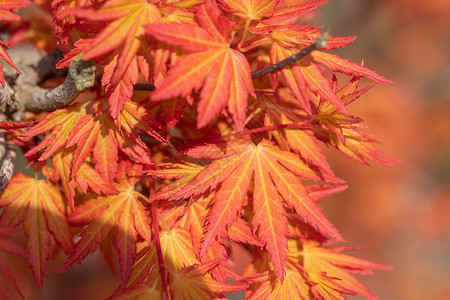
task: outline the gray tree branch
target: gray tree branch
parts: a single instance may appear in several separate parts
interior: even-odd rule
[[[79,58],[75,59],[67,70],[57,70],[55,66],[62,57],[62,53],[57,50],[47,55],[36,50],[33,46],[28,45],[20,45],[9,51],[10,56],[22,74],[18,74],[11,66],[5,65],[4,71],[6,82],[5,88],[0,89],[0,121],[4,121],[11,118],[16,122],[22,122],[25,111],[40,112],[44,111],[50,112],[63,107],[69,104],[79,95],[82,90],[93,87],[95,78],[95,64],[91,61],[83,61]],[[0,192],[6,186],[13,174],[16,155],[16,145],[5,143],[5,132],[0,129],[0,159],[4,158],[0,168]],[[52,89],[44,89],[39,86],[47,77],[66,76],[64,83],[57,87]]]
[[[45,111],[50,112],[63,107],[69,104],[79,95],[82,90],[92,87],[94,85],[95,75],[95,66],[93,61],[84,61],[80,59],[73,61],[69,68],[68,74],[63,84],[53,89],[43,89],[38,86],[34,86],[32,90],[28,91],[31,93],[31,97],[25,98],[25,110],[29,111],[38,112]]]
[[[7,143],[6,150],[6,151],[2,165],[0,169],[0,191],[2,191],[11,178],[13,174],[14,169],[14,165],[16,157],[16,145],[8,144]]]
[[[8,83],[9,87],[4,89],[0,94],[0,112],[10,116],[18,111],[21,116],[25,110],[34,112],[51,111],[61,108],[71,103],[79,94],[83,90],[93,86],[95,78],[95,66],[93,61],[83,61],[79,58],[75,59],[67,70],[57,70],[55,66],[62,57],[62,54],[58,49],[49,54],[44,55],[33,47],[25,45],[20,45],[9,51],[10,56],[22,73],[21,76],[9,66],[5,66],[5,77]],[[66,76],[64,83],[53,89],[44,89],[39,86],[47,77]]]

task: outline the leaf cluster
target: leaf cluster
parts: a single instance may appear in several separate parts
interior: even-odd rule
[[[37,285],[43,287],[49,259],[60,250],[68,256],[57,272],[64,272],[100,249],[113,270],[118,266],[121,283],[109,299],[224,299],[223,293],[244,290],[247,299],[345,299],[345,295],[361,295],[369,299],[376,297],[352,275],[390,267],[342,253],[350,249],[332,245],[345,240],[320,209],[319,200],[346,189],[345,182],[335,176],[322,151],[323,145],[332,147],[359,162],[391,165],[398,162],[376,148],[360,118],[350,114],[348,106],[373,86],[360,87],[361,77],[383,85],[391,82],[370,69],[328,52],[354,41],[355,37],[337,37],[322,33],[318,27],[300,24],[303,17],[327,0],[319,0],[288,6],[277,0],[54,0],[34,2],[53,20],[54,35],[44,34],[28,37],[11,30],[15,41],[30,41],[36,45],[50,45],[49,40],[65,55],[56,66],[64,69],[76,60],[95,61],[97,80],[93,87],[81,94],[72,104],[48,113],[28,113],[22,123],[1,122],[0,127],[9,144],[20,146],[36,175],[35,179],[17,172],[0,195],[0,239],[9,239],[16,227],[22,227],[26,237],[25,250],[14,243],[0,250],[26,256]],[[31,22],[12,14],[12,10],[27,5],[29,1],[15,1],[13,5],[0,2],[0,18],[17,27]],[[232,245],[248,253],[253,259],[239,275],[234,272]],[[8,45],[1,41],[0,57],[17,69],[2,46]],[[0,269],[10,272],[0,256]],[[254,72],[269,67],[267,75]],[[7,293],[8,287],[0,284],[0,289]],[[42,172],[46,179],[39,179],[37,173]],[[8,275],[13,287],[15,283],[12,275]]]

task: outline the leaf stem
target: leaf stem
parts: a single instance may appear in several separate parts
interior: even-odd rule
[[[268,73],[275,71],[284,67],[290,64],[294,63],[307,55],[313,51],[317,49],[324,48],[327,44],[328,34],[324,33],[311,44],[307,47],[299,51],[287,58],[268,67],[252,73],[251,75],[252,79],[260,77]]]
[[[153,201],[151,204],[152,222],[153,231],[155,240],[156,251],[158,262],[161,280],[164,300],[168,300],[169,298],[168,296],[166,276],[164,260],[163,258],[159,236],[158,211],[157,213],[157,201]]]
[[[153,84],[149,83],[137,83],[133,86],[134,90],[142,90],[151,91],[155,90],[155,86]]]
[[[251,20],[249,19],[247,20],[246,21],[243,29],[243,33],[242,36],[240,40],[236,46],[237,49],[242,50],[241,46],[245,41],[248,31],[250,23]]]

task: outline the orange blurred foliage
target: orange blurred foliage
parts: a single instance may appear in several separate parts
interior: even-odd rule
[[[349,244],[368,246],[360,253],[371,259],[394,266],[392,271],[361,280],[381,299],[450,299],[450,201],[450,95],[448,87],[450,80],[450,57],[447,52],[450,47],[450,2],[445,0],[420,1],[416,0],[384,0],[380,1],[350,1],[330,2],[322,6],[321,23],[332,27],[332,34],[358,35],[358,39],[341,52],[343,56],[355,60],[364,58],[365,64],[394,81],[394,85],[376,87],[350,107],[350,112],[362,117],[370,127],[368,131],[375,133],[375,138],[381,142],[383,151],[402,160],[403,164],[392,167],[373,166],[369,168],[358,164],[331,151],[327,153],[332,156],[332,165],[337,175],[347,181],[349,189],[331,200],[325,201],[326,211]]]

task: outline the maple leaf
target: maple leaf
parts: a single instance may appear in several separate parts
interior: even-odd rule
[[[311,125],[311,130],[295,128],[282,128],[283,125],[299,123],[297,124],[303,124],[309,119],[305,118],[305,114],[301,106],[297,103],[284,95],[282,88],[280,91],[281,99],[275,99],[269,95],[259,97],[266,110],[265,111],[264,126],[278,126],[278,129],[269,133],[277,142],[281,149],[286,150],[291,150],[299,153],[305,162],[309,163],[318,168],[319,172],[322,176],[333,176],[333,172],[314,137],[312,129],[314,125]]]
[[[64,251],[66,253],[71,253],[73,246],[72,238],[65,213],[65,207],[63,199],[58,187],[49,182],[42,180],[37,180],[18,172],[11,179],[0,197],[0,206],[5,208],[0,218],[1,221],[15,226],[22,223],[27,237],[26,247],[29,253],[28,262],[31,268],[37,284],[41,289],[42,287],[47,269],[47,261],[50,256],[50,245],[52,237]]]
[[[325,234],[335,239],[342,240],[340,235],[323,214],[317,204],[312,201],[302,184],[302,180],[319,180],[318,176],[294,154],[286,151],[281,151],[267,141],[263,140],[257,145],[250,143],[230,143],[230,149],[226,149],[221,159],[217,159],[201,170],[188,182],[183,181],[180,189],[161,190],[152,199],[159,200],[165,199],[172,200],[177,200],[201,194],[209,189],[216,190],[208,217],[208,223],[202,245],[200,255],[204,254],[208,248],[227,226],[230,227],[239,215],[250,184],[251,179],[254,173],[253,211],[255,215],[252,222],[255,232],[259,227],[258,238],[265,244],[280,279],[284,277],[286,265],[286,241],[287,228],[286,213],[282,205],[293,207],[298,214]],[[188,152],[188,155],[193,155],[197,152],[202,152],[202,147],[198,147],[194,152]],[[210,146],[206,146],[203,150],[205,156]],[[217,156],[219,152],[215,151],[212,156]],[[175,181],[171,186],[178,185]]]
[[[50,174],[46,177],[56,183],[61,182],[63,190],[68,201],[69,207],[73,212],[74,206],[74,197],[76,188],[80,189],[81,191],[85,193],[89,190],[99,194],[101,193],[106,194],[114,194],[118,192],[114,187],[111,181],[103,177],[94,169],[86,163],[81,164],[74,176],[71,176],[73,163],[74,152],[73,147],[68,149],[60,148],[52,157],[52,165],[54,168],[54,174]]]
[[[117,84],[127,71],[129,65],[135,56],[141,45],[142,36],[145,32],[143,26],[161,19],[161,14],[158,8],[153,4],[149,3],[145,0],[114,0],[96,4],[86,7],[71,8],[68,13],[81,18],[92,21],[106,21],[110,22],[91,42],[82,52],[84,61],[115,51],[115,49],[121,49],[117,59],[117,63],[114,69],[112,78],[109,80],[113,84]]]
[[[344,294],[355,295],[361,295],[369,299],[375,299],[368,289],[363,286],[351,273],[372,274],[372,270],[387,270],[391,267],[364,259],[358,258],[340,252],[353,249],[349,247],[323,247],[322,243],[329,244],[328,239],[317,232],[292,214],[293,218],[289,220],[289,227],[291,236],[288,240],[288,249],[287,253],[288,261],[286,275],[282,282],[276,277],[273,271],[274,267],[270,262],[266,253],[258,252],[255,259],[243,270],[241,281],[249,282],[250,286],[245,295],[247,299],[312,299],[346,299]]]
[[[311,299],[309,292],[310,288],[306,281],[304,273],[299,271],[300,267],[296,264],[289,262],[287,265],[286,275],[282,283],[274,276],[273,271],[262,271],[265,269],[270,269],[271,267],[266,255],[262,254],[248,265],[244,270],[242,274],[243,278],[242,280],[249,282],[250,286],[245,292],[245,299],[254,300],[265,299],[276,300],[274,299],[307,300]]]
[[[84,149],[86,144],[92,135],[89,130],[85,130],[84,127],[93,128],[97,127],[96,133],[92,138],[86,151],[81,158],[79,155],[75,157],[79,163],[83,161],[92,150],[96,170],[107,180],[112,181],[115,177],[117,170],[117,165],[119,149],[127,155],[133,160],[143,163],[151,163],[148,148],[140,138],[137,131],[138,130],[154,138],[159,141],[169,144],[169,142],[162,138],[152,127],[160,127],[160,124],[149,115],[145,108],[131,101],[127,101],[123,104],[123,108],[116,119],[112,119],[108,114],[104,113],[99,109],[103,99],[97,99],[93,107],[96,112],[95,116],[85,117],[92,120],[89,122],[78,122],[74,128],[78,131],[84,130],[90,134],[86,135],[82,135],[78,133],[73,133],[73,140],[68,139],[68,146],[74,144],[81,144]],[[78,166],[74,164],[74,172]],[[81,147],[77,145],[77,151]]]
[[[207,208],[213,196],[211,194],[198,199],[187,201],[168,201],[161,203],[161,211],[160,215],[165,221],[169,228],[175,228],[178,226],[189,230],[194,250],[196,256],[200,258],[200,262],[205,263],[215,260],[220,259],[224,262],[227,257],[227,252],[223,244],[221,239],[215,241],[204,255],[200,257],[200,249],[201,241],[204,235],[203,230],[205,224]],[[233,237],[237,240],[242,241],[248,241],[253,244],[261,246],[261,244],[257,238],[253,236],[247,223],[243,220],[240,222],[235,222],[234,226],[229,230],[228,235]],[[225,282],[225,278],[224,274],[230,273],[226,268],[225,263],[219,263],[211,272],[212,277],[221,282]]]
[[[318,242],[305,239],[302,243],[302,250],[298,249],[298,242],[294,241],[290,244],[293,253],[301,253],[300,257],[293,255],[292,259],[303,261],[303,268],[308,274],[308,279],[313,283],[311,289],[316,298],[335,299],[346,299],[344,294],[348,294],[361,295],[368,299],[375,299],[377,298],[350,273],[372,274],[374,270],[390,270],[390,266],[377,263],[368,260],[355,257],[340,252],[351,248],[340,247],[336,248],[325,248],[320,246]],[[302,252],[295,252],[300,250]]]
[[[170,283],[172,296],[176,299],[182,299],[183,295],[195,293],[197,299],[215,299],[220,293],[244,289],[248,285],[244,284],[238,284],[232,285],[214,280],[209,273],[210,273],[222,263],[222,259],[206,261],[202,265],[196,257],[189,231],[176,225],[173,229],[161,231],[159,236],[165,269],[170,273],[168,278]],[[135,264],[132,269],[125,288],[117,290],[110,299],[122,299],[127,295],[143,295],[147,293],[156,294],[162,293],[159,269],[157,267],[156,248],[153,241],[138,253]]]
[[[12,61],[10,57],[4,48],[5,47],[9,48],[9,47],[5,42],[1,41],[0,42],[0,58],[4,60],[11,66],[19,73],[22,74],[15,65]],[[6,84],[4,77],[4,74],[2,70],[2,65],[0,62],[0,83],[4,89]]]
[[[79,118],[85,115],[85,105],[76,104],[60,109],[46,115],[45,118],[40,121],[21,135],[19,138],[25,139],[29,139],[40,134],[42,134],[52,130],[52,132],[46,135],[42,141],[36,146],[25,154],[26,157],[29,157],[44,149],[39,158],[40,161],[44,161],[53,155],[58,149],[64,145],[77,122]]]
[[[362,119],[349,115],[345,115],[338,111],[333,107],[321,100],[318,106],[318,112],[315,117],[320,123],[321,128],[314,128],[316,138],[332,145],[344,154],[359,162],[369,165],[369,161],[371,161],[390,166],[401,162],[400,161],[384,153],[373,145],[376,141],[369,137],[371,136],[360,129],[367,127],[359,123]],[[364,93],[368,91],[372,86],[359,89],[359,78],[355,77],[349,81],[346,85],[339,89],[337,87],[335,76],[333,79],[335,92],[340,98],[343,104],[347,106],[360,97]]]
[[[81,239],[76,243],[73,251],[69,256],[67,260],[57,271],[62,272],[77,263],[95,251],[99,245],[114,228],[115,234],[114,239],[121,269],[121,277],[123,282],[126,283],[136,252],[136,243],[138,234],[148,242],[151,240],[151,230],[149,224],[148,218],[143,205],[138,199],[142,196],[133,189],[140,170],[129,167],[131,166],[124,161],[119,164],[117,178],[119,182],[114,184],[114,188],[118,190],[117,194],[102,196],[90,200],[75,208],[74,212],[70,214],[69,219],[72,224],[81,226],[89,224],[80,234]]]
[[[284,24],[288,21],[292,24],[296,22],[299,18],[308,13],[316,9],[320,5],[328,1],[326,0],[318,0],[316,1],[309,1],[298,5],[294,5],[277,8],[273,13],[273,14],[270,18],[262,20],[262,23],[267,24]]]
[[[345,105],[343,105],[339,98],[333,90],[330,82],[324,75],[322,71],[315,62],[319,63],[333,72],[340,72],[349,75],[354,75],[358,77],[364,76],[378,83],[388,84],[392,82],[379,75],[373,71],[363,66],[341,58],[339,56],[315,50],[305,57],[277,71],[272,72],[273,84],[274,90],[278,85],[281,74],[285,80],[285,83],[292,93],[302,106],[304,110],[311,114],[311,103],[309,92],[315,95],[320,95],[324,100],[333,105],[342,113],[346,113]],[[271,64],[275,64],[293,55],[301,49],[309,45],[320,36],[320,32],[317,27],[298,25],[264,25],[250,30],[259,35],[261,35],[243,45],[247,48],[250,47],[252,43],[263,44],[270,41],[271,47],[269,55]],[[329,50],[341,47],[354,40],[354,38],[341,38],[329,37],[330,43],[324,49]]]
[[[347,75],[353,75],[357,77],[363,77],[363,76],[372,80],[375,82],[383,84],[389,84],[394,82],[387,79],[373,71],[359,64],[353,62],[347,59],[344,59],[338,56],[333,54],[320,51],[312,51],[309,55],[315,62],[319,63],[324,66],[328,69],[332,71],[339,72],[343,73]]]
[[[136,130],[138,130],[162,142],[169,143],[156,132],[153,128],[161,125],[149,115],[145,108],[131,101],[125,102],[124,108],[120,113],[119,117],[113,120],[109,115],[98,111],[103,99],[96,99],[84,104],[77,104],[58,110],[49,114],[42,120],[20,135],[20,139],[28,139],[51,130],[38,145],[28,151],[25,156],[30,157],[43,150],[38,160],[43,161],[54,155],[56,151],[64,146],[67,148],[76,147],[72,162],[70,176],[75,177],[80,167],[92,153],[95,169],[105,180],[112,182],[117,170],[118,148],[135,160],[146,164],[151,162],[147,147],[140,138]],[[97,114],[86,114],[86,106],[90,103],[94,103],[93,108]],[[65,188],[69,200],[74,196]]]
[[[191,237],[193,243],[199,243],[203,235],[203,228],[206,217],[205,212],[210,201],[211,195],[206,197],[202,197],[193,201],[169,201],[161,203],[160,206],[161,211],[159,215],[164,219],[169,229],[179,227],[187,229],[190,233]],[[200,250],[197,244],[193,248],[197,255]]]
[[[195,265],[186,267],[177,272],[170,272],[171,290],[173,294],[173,299],[184,299],[188,298],[195,299],[215,299],[224,297],[222,293],[239,291],[247,288],[248,284],[231,284],[219,282],[205,275],[208,272],[219,264],[221,260],[216,260],[200,265]]]
[[[5,21],[15,21],[20,19],[20,17],[12,12],[14,10],[18,8],[24,7],[32,3],[28,0],[0,0],[0,20]]]
[[[187,230],[178,226],[169,230],[160,231],[159,237],[160,241],[162,254],[166,269],[173,272],[176,272],[189,265],[200,264],[200,261],[196,258],[189,233]],[[145,247],[137,254],[136,259],[125,286],[127,288],[131,288],[145,282],[151,283],[158,282],[158,288],[160,289],[161,282],[160,277],[159,268],[155,267],[157,264],[157,259],[155,243],[153,240],[149,245]],[[115,294],[121,294],[121,289],[120,288]]]
[[[248,93],[255,96],[250,75],[250,67],[244,55],[229,47],[232,24],[222,15],[213,1],[207,1],[206,3],[197,7],[196,16],[201,27],[188,24],[153,24],[146,27],[148,33],[158,39],[174,45],[180,46],[185,51],[192,52],[179,59],[163,81],[151,95],[151,100],[162,100],[178,96],[186,97],[194,90],[202,87],[198,109],[198,115],[197,124],[198,128],[204,127],[219,113],[227,106],[238,127],[242,129],[245,118],[245,111],[248,99]]]
[[[20,295],[22,299],[25,299],[18,286],[14,274],[8,265],[7,260],[0,252],[0,292],[7,298],[12,297],[12,291],[14,291]],[[8,253],[24,257],[28,257],[28,252],[20,245],[15,242],[11,237],[12,235],[21,231],[21,230],[8,226],[0,222],[0,250]]]
[[[341,111],[346,112],[345,107],[337,96],[333,91],[330,82],[322,73],[318,66],[305,59],[301,59],[295,63],[284,68],[279,71],[285,79],[288,86],[296,99],[301,103],[303,108],[308,112],[311,112],[309,101],[309,97],[307,92],[307,88],[315,94],[319,94],[324,99]],[[287,58],[297,52],[297,50],[283,47],[283,46],[276,42],[272,46],[270,53],[271,64]],[[273,74],[273,78],[279,75]],[[274,82],[278,82],[278,80],[274,78]]]
[[[162,142],[169,143],[159,135],[152,127],[160,127],[160,124],[149,115],[145,108],[131,101],[128,101],[123,104],[123,108],[117,118],[113,120],[108,114],[102,113],[97,111],[96,115],[87,114],[81,117],[77,122],[67,139],[66,147],[77,146],[74,156],[72,172],[72,177],[76,173],[79,167],[92,152],[94,161],[96,162],[96,170],[105,178],[110,180],[114,179],[117,168],[118,152],[118,148],[135,160],[145,163],[151,163],[147,147],[142,141],[138,135],[137,130],[146,134]],[[94,109],[98,110],[102,101],[94,102]]]
[[[0,21],[9,21],[9,22],[18,20],[20,17],[12,12],[14,10],[18,8],[28,6],[31,2],[28,0],[0,0]],[[22,74],[15,65],[8,54],[3,47],[9,48],[8,44],[0,40],[0,58],[4,60],[20,74]],[[2,65],[0,62],[0,83],[4,89],[6,83],[4,78],[4,74],[2,70]]]
[[[270,0],[247,1],[243,0],[218,0],[223,4],[224,4],[228,11],[234,15],[248,22],[254,20],[259,21],[262,19],[272,17],[274,9],[279,5],[281,1],[277,0],[276,1]]]
[[[96,31],[93,36],[89,32],[90,28],[79,27],[80,31],[86,31],[91,35],[75,43],[77,47],[67,54],[64,64],[59,63],[57,67],[65,67],[76,55],[81,54],[84,60],[95,59],[101,61],[105,66],[101,84],[106,87],[106,94],[109,98],[109,109],[113,118],[117,117],[125,101],[130,98],[133,92],[133,86],[136,82],[140,71],[149,80],[148,66],[153,59],[147,48],[151,48],[144,37],[145,33],[143,26],[161,20],[162,15],[158,7],[144,0],[114,0],[81,7],[69,8],[66,13],[85,20],[97,22],[104,21],[108,23],[100,32]]]

